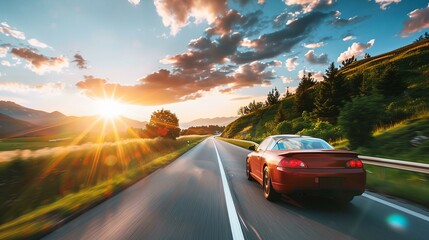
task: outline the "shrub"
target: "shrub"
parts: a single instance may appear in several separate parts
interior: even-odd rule
[[[334,141],[339,139],[342,138],[342,133],[340,127],[336,126],[333,125],[326,121],[317,121],[317,122],[313,124],[311,128],[306,128],[299,132],[300,135],[307,135],[315,137],[321,138],[328,141]]]
[[[359,146],[363,145],[369,141],[372,136],[372,132],[382,116],[383,110],[384,108],[382,98],[380,95],[374,95],[370,96],[358,97],[353,98],[352,102],[347,103],[343,108],[340,113],[339,120],[339,125],[343,131],[344,134],[349,140],[351,148],[355,148]]]
[[[291,121],[284,121],[277,124],[277,125],[274,132],[278,134],[294,133],[296,133],[292,131],[293,127]]]

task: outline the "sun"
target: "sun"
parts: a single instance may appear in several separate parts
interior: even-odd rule
[[[123,108],[119,102],[113,99],[103,99],[97,101],[97,110],[99,115],[105,119],[113,119],[117,118],[122,114],[122,110]]]

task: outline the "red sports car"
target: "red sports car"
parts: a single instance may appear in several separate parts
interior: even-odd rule
[[[254,151],[249,154],[246,160],[246,175],[249,180],[254,179],[263,186],[264,197],[271,201],[275,200],[282,194],[308,193],[333,197],[340,202],[346,203],[351,201],[354,196],[360,195],[365,191],[366,177],[366,172],[362,163],[358,158],[358,153],[345,150],[336,150],[326,142],[321,139],[306,136],[292,135],[276,135],[267,137],[255,150],[255,145],[248,148]]]

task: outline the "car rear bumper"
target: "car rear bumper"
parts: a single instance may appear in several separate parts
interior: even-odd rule
[[[285,194],[291,194],[299,192],[326,193],[344,193],[355,196],[360,195],[365,191],[366,179],[366,173],[364,169],[290,169],[279,167],[277,169],[273,169],[272,176],[272,183],[273,187],[277,192]]]

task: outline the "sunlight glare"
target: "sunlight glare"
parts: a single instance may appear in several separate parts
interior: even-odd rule
[[[387,219],[389,226],[396,230],[401,231],[403,231],[407,229],[408,223],[407,219],[403,216],[399,214],[391,214]]]
[[[114,119],[118,117],[122,114],[122,107],[120,103],[112,99],[102,99],[104,100],[99,100],[97,103],[98,114],[102,117],[106,119]]]

